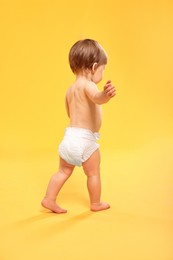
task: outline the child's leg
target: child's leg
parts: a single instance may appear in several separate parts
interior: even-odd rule
[[[91,209],[93,211],[97,211],[106,209],[110,208],[109,204],[100,201],[101,191],[100,169],[100,152],[98,148],[91,156],[88,160],[83,163],[83,167],[84,171],[87,176],[87,185],[90,197]]]
[[[60,190],[66,181],[70,176],[72,173],[75,166],[69,164],[61,158],[60,157],[60,162],[59,169],[58,173],[52,176],[48,185],[45,197],[42,202],[42,206],[56,213],[66,213],[67,211],[67,210],[60,208],[56,203],[56,198]]]

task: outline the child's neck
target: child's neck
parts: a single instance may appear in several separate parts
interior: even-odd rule
[[[76,80],[79,80],[82,79],[80,80],[84,79],[88,81],[92,81],[92,76],[91,72],[88,73],[84,72],[80,72],[82,73],[78,73],[76,76]]]

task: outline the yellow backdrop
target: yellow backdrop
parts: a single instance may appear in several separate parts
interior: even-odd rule
[[[110,104],[104,106],[103,126],[101,131],[102,137],[101,143],[104,147],[117,149],[122,148],[136,147],[153,139],[173,135],[173,107],[172,103],[173,85],[172,69],[173,65],[173,38],[172,34],[173,24],[173,18],[172,14],[173,6],[172,1],[109,1],[105,2],[91,1],[81,4],[81,1],[19,1],[1,1],[0,15],[1,27],[1,76],[0,80],[1,92],[0,108],[1,112],[1,124],[0,133],[1,143],[0,147],[3,152],[37,148],[48,149],[54,148],[58,143],[68,122],[64,106],[64,96],[67,89],[74,79],[73,75],[68,66],[68,53],[72,44],[79,39],[88,38],[93,38],[99,41],[108,52],[109,60],[103,81],[99,85],[101,90],[107,79],[111,79],[117,89],[117,96]]]
[[[173,71],[173,1],[169,0],[110,0],[106,1],[92,0],[85,1],[73,0],[0,0],[0,75],[0,112],[1,116],[0,141],[0,259],[5,260],[55,259],[96,260],[162,260],[173,259],[172,242],[172,229],[173,181],[172,177],[173,163]],[[111,79],[117,90],[117,96],[103,107],[103,125],[101,131],[102,173],[103,187],[102,196],[112,205],[110,210],[94,214],[89,211],[89,201],[84,176],[78,168],[65,186],[57,202],[69,211],[64,215],[49,214],[40,207],[40,202],[44,194],[49,178],[58,168],[57,148],[68,122],[64,104],[65,92],[75,78],[68,65],[68,52],[73,43],[83,38],[92,38],[99,41],[107,51],[109,58],[103,81],[98,85],[101,90],[107,80]]]

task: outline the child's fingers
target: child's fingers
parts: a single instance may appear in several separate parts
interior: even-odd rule
[[[115,96],[116,92],[115,87],[113,87],[106,92],[107,95],[112,97]]]
[[[108,80],[106,83],[106,85],[111,83],[111,80]]]
[[[104,90],[107,96],[111,97],[111,98],[116,95],[116,90],[114,86],[112,86],[111,81],[112,80],[108,80],[105,85],[104,88]]]
[[[104,86],[104,91],[108,92],[113,86],[110,84],[108,84]]]
[[[111,98],[115,96],[116,94],[116,92],[113,92],[110,96]]]
[[[111,80],[108,80],[105,85],[104,88],[109,88],[107,87],[111,86]]]
[[[110,85],[112,86],[107,86],[109,87],[105,88],[105,92],[107,93],[116,91],[114,86]]]

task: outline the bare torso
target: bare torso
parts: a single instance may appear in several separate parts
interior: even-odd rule
[[[88,83],[86,79],[80,79],[75,82],[68,90],[66,96],[67,113],[68,113],[70,119],[70,123],[69,126],[74,127],[85,128],[89,129],[94,132],[99,132],[99,130],[101,126],[102,113],[101,109],[101,105],[96,104],[89,99],[89,98],[86,94],[85,90]]]

